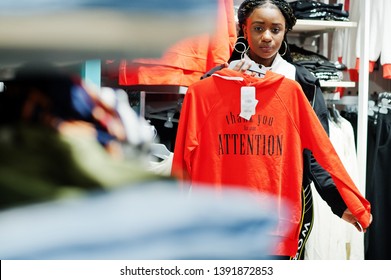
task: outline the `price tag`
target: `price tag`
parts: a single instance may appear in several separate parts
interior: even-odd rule
[[[248,86],[250,87],[242,87],[241,90],[241,108],[240,117],[245,118],[243,119],[249,120],[255,113],[255,109],[258,102],[259,101],[255,99],[255,87],[254,87]]]

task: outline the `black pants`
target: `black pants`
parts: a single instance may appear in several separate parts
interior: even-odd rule
[[[367,172],[366,189],[366,198],[370,201],[373,217],[373,221],[371,225],[368,229],[365,235],[365,259],[372,260],[391,259],[391,227],[389,221],[391,213],[391,113],[386,114],[379,114],[377,119],[370,118],[368,122]]]
[[[300,229],[299,241],[298,246],[297,252],[295,256],[290,258],[292,260],[304,260],[305,245],[312,229],[313,225],[313,198],[310,183],[302,188],[302,219]]]

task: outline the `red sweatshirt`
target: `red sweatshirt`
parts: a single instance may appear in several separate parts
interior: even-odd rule
[[[191,85],[186,93],[180,117],[173,159],[172,174],[181,180],[211,185],[220,188],[227,186],[236,186],[278,197],[281,202],[289,202],[290,213],[282,211],[286,204],[281,203],[276,210],[279,215],[278,227],[270,234],[277,245],[274,254],[292,256],[296,253],[302,212],[301,203],[301,188],[303,169],[303,148],[310,149],[319,163],[330,173],[348,207],[364,228],[368,227],[370,218],[370,204],[360,193],[346,171],[326,133],[320,123],[298,83],[268,70],[264,78],[256,78],[228,69],[224,69],[215,73],[212,77],[201,80]],[[253,115],[247,120],[239,116],[241,108],[241,88],[248,86],[256,87],[255,97],[258,101]]]

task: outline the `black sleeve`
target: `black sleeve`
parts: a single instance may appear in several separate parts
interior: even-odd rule
[[[307,150],[303,153],[309,153],[305,156],[310,160],[310,166],[309,179],[313,181],[314,185],[322,199],[329,205],[333,213],[341,218],[344,212],[347,208],[346,204],[342,198],[330,174],[322,167],[320,165],[313,156],[311,151]]]
[[[311,151],[305,149],[304,154],[304,165],[303,184],[308,185],[312,180],[317,191],[321,197],[330,207],[333,213],[341,218],[343,213],[347,208],[346,204],[340,194],[331,176],[315,159]],[[328,135],[329,135],[328,110],[325,100],[318,81],[311,85],[305,84],[302,85],[304,91],[321,123]]]
[[[324,99],[323,93],[321,90],[320,86],[316,86],[314,95],[312,103],[313,108],[321,123],[328,135],[330,135],[329,134],[328,111],[326,103]]]

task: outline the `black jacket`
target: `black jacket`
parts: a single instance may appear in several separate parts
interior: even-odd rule
[[[322,168],[313,156],[311,150],[305,149],[303,153],[304,157],[303,184],[305,186],[313,182],[319,194],[326,202],[330,207],[334,214],[341,217],[347,207],[330,175],[326,170]],[[320,86],[319,80],[303,66],[293,63],[292,63],[296,68],[296,80],[301,86],[307,98],[310,102],[314,110],[327,133],[329,135],[328,114],[328,110]]]

